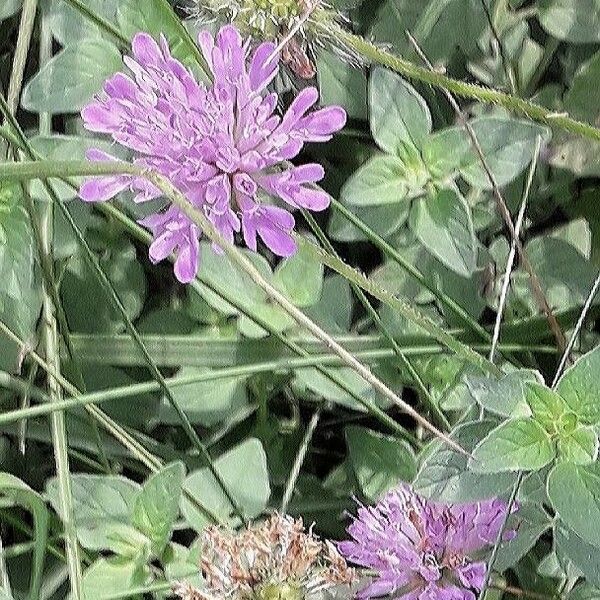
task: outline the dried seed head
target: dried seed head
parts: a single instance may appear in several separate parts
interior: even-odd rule
[[[302,79],[313,79],[317,73],[314,61],[316,50],[321,47],[329,49],[345,60],[354,64],[359,64],[359,57],[334,34],[345,22],[343,15],[321,0],[209,0],[198,4],[195,13],[201,19],[235,23],[240,31],[260,41],[274,41],[281,45],[281,60],[293,74]]]
[[[350,584],[355,581],[355,573],[346,563],[333,544],[319,540],[310,530],[306,532],[300,519],[274,514],[267,521],[238,532],[232,532],[216,527],[208,527],[202,536],[201,555],[201,568],[206,584],[206,590],[196,590],[182,584],[174,592],[185,600],[220,600],[224,598],[235,600],[309,600],[313,594],[342,585]]]

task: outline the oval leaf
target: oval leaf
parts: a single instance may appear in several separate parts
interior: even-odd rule
[[[555,449],[549,436],[542,426],[533,419],[522,418],[506,421],[492,431],[475,447],[472,457],[469,461],[469,467],[474,471],[480,473],[494,473],[506,471],[521,471],[538,470],[551,462],[555,455]]]

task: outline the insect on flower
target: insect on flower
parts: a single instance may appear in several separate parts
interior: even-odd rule
[[[114,141],[135,151],[135,165],[152,170],[167,178],[191,203],[207,217],[229,242],[239,231],[249,249],[256,250],[258,237],[276,256],[289,256],[297,250],[292,234],[295,222],[290,209],[324,210],[330,203],[329,195],[313,185],[324,177],[324,168],[316,162],[292,167],[286,162],[298,155],[306,142],[326,142],[346,123],[346,113],[341,107],[333,106],[313,110],[319,96],[315,87],[307,87],[299,93],[282,116],[276,114],[278,95],[266,89],[277,75],[279,59],[274,42],[264,42],[251,51],[251,39],[244,40],[235,26],[226,25],[213,37],[207,30],[200,33],[199,44],[214,79],[211,86],[202,85],[172,54],[163,35],[158,43],[147,33],[137,33],[132,42],[133,57],[123,58],[133,75],[117,73],[105,82],[103,92],[81,111],[85,127],[92,131],[109,134]],[[196,225],[173,204],[140,222],[154,233],[149,255],[153,262],[159,262],[174,252],[176,256],[174,271],[179,281],[186,283],[194,278],[198,269],[200,231]],[[144,202],[162,195],[158,189],[139,176],[119,175],[86,180],[79,190],[84,201],[106,201],[125,189],[133,190],[136,202]],[[117,160],[112,156],[94,148],[86,154],[89,160]],[[279,199],[288,207],[277,206]]]

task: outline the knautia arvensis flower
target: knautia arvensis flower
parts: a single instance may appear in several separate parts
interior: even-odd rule
[[[252,49],[250,39],[243,39],[236,26],[223,26],[214,38],[207,30],[200,33],[199,44],[213,77],[213,84],[206,86],[196,80],[190,71],[172,56],[165,38],[161,36],[159,44],[147,33],[138,33],[132,40],[133,57],[123,58],[133,75],[118,72],[104,83],[104,91],[81,111],[85,127],[92,131],[109,134],[115,142],[134,151],[136,165],[156,171],[167,178],[199,210],[210,220],[227,240],[233,241],[235,232],[240,232],[247,246],[256,251],[258,238],[278,256],[288,256],[296,252],[296,244],[291,234],[295,223],[291,211],[276,204],[280,200],[291,209],[302,207],[316,212],[329,206],[330,196],[313,185],[324,177],[323,167],[316,163],[292,166],[285,162],[297,156],[306,142],[324,142],[345,125],[346,113],[341,107],[334,106],[313,110],[319,96],[315,87],[307,87],[299,93],[282,116],[276,114],[278,96],[267,89],[277,72],[279,60],[274,43],[265,42]],[[200,230],[176,206],[172,205],[142,221],[154,234],[149,254],[154,263],[176,252],[175,275],[184,284],[194,278],[198,270]],[[140,177],[121,175],[87,180],[80,187],[80,196],[87,201],[106,201],[125,189],[133,190],[137,203],[161,196],[158,189]],[[98,150],[91,150],[87,155],[90,160],[112,160],[112,156]]]
[[[207,588],[199,590],[185,584],[176,585],[175,593],[185,600],[310,600],[323,591],[339,586],[348,586],[355,581],[355,574],[331,542],[318,539],[311,530],[306,531],[301,520],[284,515],[274,514],[265,521],[236,532],[213,526],[206,529],[202,534],[201,553],[201,569]]]
[[[463,504],[449,504],[432,501],[418,496],[408,484],[402,484],[386,494],[375,506],[359,508],[357,517],[347,529],[352,539],[338,544],[339,551],[351,562],[374,571],[376,575],[372,583],[358,593],[357,597],[362,599],[388,597],[405,600],[475,600],[485,581],[487,567],[484,559],[487,551],[496,541],[507,517],[507,504],[499,499]],[[515,534],[515,530],[508,530],[503,537],[510,540]]]
[[[337,29],[342,26],[345,20],[342,14],[322,0],[200,0],[197,4],[196,15],[205,21],[216,20],[223,22],[232,22],[242,31],[259,40],[282,43],[281,57],[283,62],[294,74],[303,79],[311,79],[317,74],[314,59],[318,48],[325,48],[335,53],[346,61],[355,63],[359,62],[355,52],[346,46],[336,34]]]

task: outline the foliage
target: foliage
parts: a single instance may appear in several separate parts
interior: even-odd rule
[[[187,286],[178,284],[169,265],[152,265],[147,258],[148,236],[135,222],[164,207],[165,197],[142,206],[125,190],[113,204],[84,205],[77,197],[85,151],[95,146],[127,162],[131,155],[83,129],[79,112],[123,64],[131,38],[139,31],[166,36],[174,55],[202,82],[209,74],[195,39],[199,30],[215,26],[197,18],[196,0],[184,4],[162,0],[46,0],[33,13],[18,0],[0,0],[0,90],[18,88],[17,124],[3,117],[0,144],[0,456],[1,536],[6,558],[0,561],[0,599],[167,598],[175,581],[201,587],[200,538],[209,524],[237,527],[283,508],[326,538],[342,539],[354,498],[369,505],[403,481],[434,502],[465,503],[499,497],[518,506],[515,539],[498,541],[489,585],[497,598],[518,594],[578,600],[600,598],[600,348],[598,296],[589,295],[600,268],[600,142],[590,139],[599,133],[600,3],[596,0],[338,0],[329,3],[344,14],[305,55],[317,67],[314,83],[285,68],[273,84],[284,110],[297,89],[316,84],[322,105],[343,105],[350,121],[329,143],[306,145],[300,158],[325,167],[324,189],[339,202],[314,218],[295,211],[299,251],[281,260],[266,249],[238,251],[259,273],[240,269],[240,261],[213,251],[208,235],[202,239],[199,277]],[[501,295],[512,239],[497,204],[499,194],[514,222],[523,198],[527,209],[520,234],[535,280],[517,251],[506,298]],[[57,464],[51,402],[64,400],[69,477],[72,512],[64,504],[64,465]],[[540,301],[540,290],[569,340],[574,335],[565,365]],[[65,567],[69,536],[81,547],[81,595]],[[455,442],[438,438],[395,406],[395,394]],[[338,342],[391,392],[369,382],[335,348]],[[326,333],[325,345],[293,317],[297,309]],[[442,90],[457,81],[461,114],[457,116]],[[497,313],[501,323],[494,366],[488,360]],[[430,73],[404,31],[408,30],[432,64]],[[56,353],[47,341],[55,320],[59,335]],[[103,283],[90,259],[90,253],[107,277]],[[65,177],[59,166],[73,166],[75,177]],[[509,94],[501,103],[488,88]],[[572,128],[563,112],[584,124]],[[271,285],[289,304],[277,303]],[[42,168],[55,168],[46,182]],[[460,87],[467,81],[488,87]],[[127,319],[140,337],[133,340]]]

